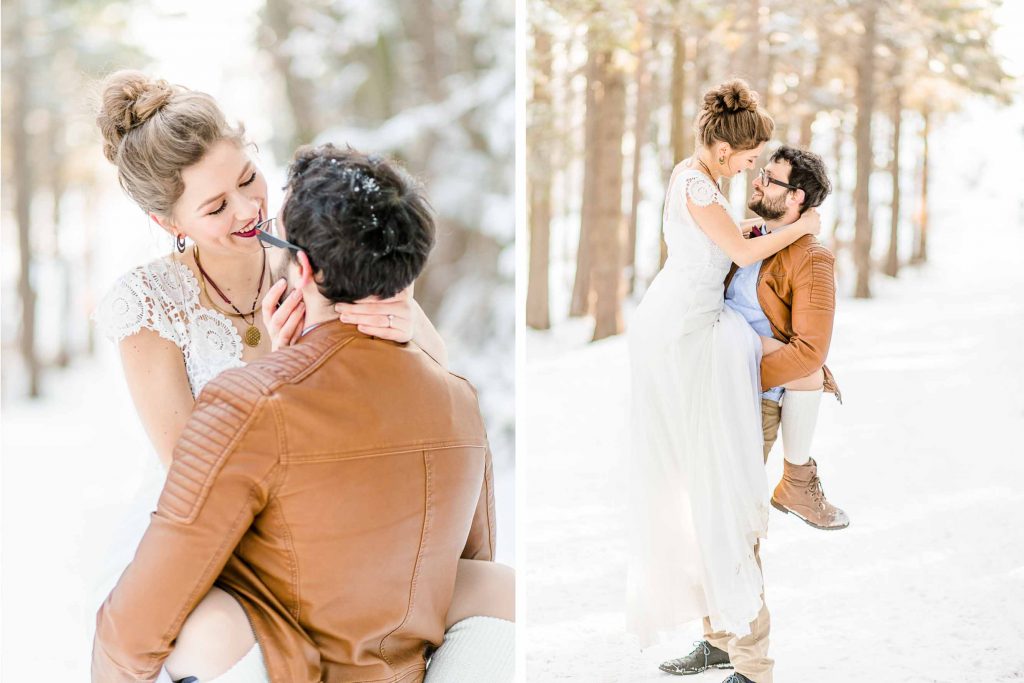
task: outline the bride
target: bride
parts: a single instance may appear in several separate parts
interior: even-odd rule
[[[267,187],[264,177],[247,152],[244,128],[231,126],[211,96],[150,78],[136,71],[118,71],[105,79],[97,122],[104,139],[104,154],[117,168],[120,185],[150,218],[173,237],[176,251],[123,274],[100,304],[94,316],[100,329],[117,342],[131,397],[165,471],[175,444],[204,385],[222,371],[245,364],[297,339],[304,329],[300,299],[292,296],[277,304],[285,289],[285,280],[273,278],[255,229],[267,216]],[[226,592],[214,587],[189,616],[165,669],[175,680],[186,672],[205,681],[221,676],[253,648],[254,639],[244,611]],[[442,365],[448,364],[444,343],[413,297],[411,288],[392,299],[336,305],[342,321],[357,324],[361,332],[399,342],[413,341]],[[512,570],[490,562],[461,560],[447,626],[474,614],[514,620]],[[138,544],[144,525],[129,546]]]
[[[762,456],[759,373],[763,342],[741,316],[725,306],[723,282],[732,261],[744,267],[772,255],[806,234],[817,234],[821,220],[810,210],[788,229],[747,241],[728,213],[728,203],[717,182],[752,168],[772,134],[774,123],[744,82],[734,79],[706,92],[696,127],[698,151],[674,169],[667,190],[663,222],[669,257],[638,306],[629,331],[632,392],[631,415],[631,540],[626,623],[646,647],[656,635],[705,616],[715,630],[748,635],[762,608],[762,576],[756,551],[758,540],[766,535],[769,493]]]

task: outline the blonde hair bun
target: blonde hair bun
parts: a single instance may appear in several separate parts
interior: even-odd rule
[[[758,108],[758,94],[750,89],[747,83],[740,79],[735,79],[723,83],[716,87],[707,91],[704,96],[703,105],[704,110],[710,113],[719,115],[739,112],[743,111],[756,112]]]
[[[704,93],[702,106],[695,123],[697,143],[708,149],[717,141],[726,142],[735,150],[749,150],[770,139],[774,128],[772,117],[759,105],[758,95],[742,79],[731,79],[709,89]]]
[[[103,81],[100,110],[96,120],[104,139],[103,152],[109,161],[114,162],[122,140],[129,131],[147,121],[164,107],[175,93],[175,88],[163,79],[151,79],[141,72],[132,70],[121,70],[110,75]]]
[[[175,204],[184,191],[183,170],[199,162],[214,145],[225,139],[242,148],[246,141],[243,124],[230,125],[217,103],[210,95],[159,79],[153,79],[138,71],[120,70],[106,77],[99,88],[96,122],[102,136],[104,156],[117,167],[118,179],[122,187],[143,211],[165,217],[171,217]]]

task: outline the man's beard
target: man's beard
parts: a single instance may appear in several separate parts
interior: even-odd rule
[[[785,196],[781,197],[774,201],[768,198],[766,194],[762,193],[759,199],[751,199],[748,203],[748,208],[757,215],[766,220],[776,220],[783,217],[786,213]]]

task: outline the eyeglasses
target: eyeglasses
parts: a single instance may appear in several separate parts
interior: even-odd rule
[[[791,190],[797,190],[801,188],[775,179],[770,176],[766,168],[762,167],[758,172],[758,178],[762,185],[766,186],[770,184],[775,184]]]
[[[278,218],[272,217],[256,225],[255,229],[257,233],[256,237],[264,249],[271,247],[275,247],[297,251],[303,251],[303,248],[298,246],[279,237],[274,234],[274,229],[271,225],[270,230],[264,230],[263,227],[273,223]]]

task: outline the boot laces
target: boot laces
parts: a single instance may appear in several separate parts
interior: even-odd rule
[[[826,499],[821,482],[819,477],[815,474],[808,483],[806,489],[812,498],[819,507],[824,510],[826,507]]]
[[[698,650],[703,649],[703,653],[705,660],[705,665],[707,665],[711,654],[709,644],[705,639],[700,641],[694,641],[695,648],[691,654],[691,655],[696,654]]]

